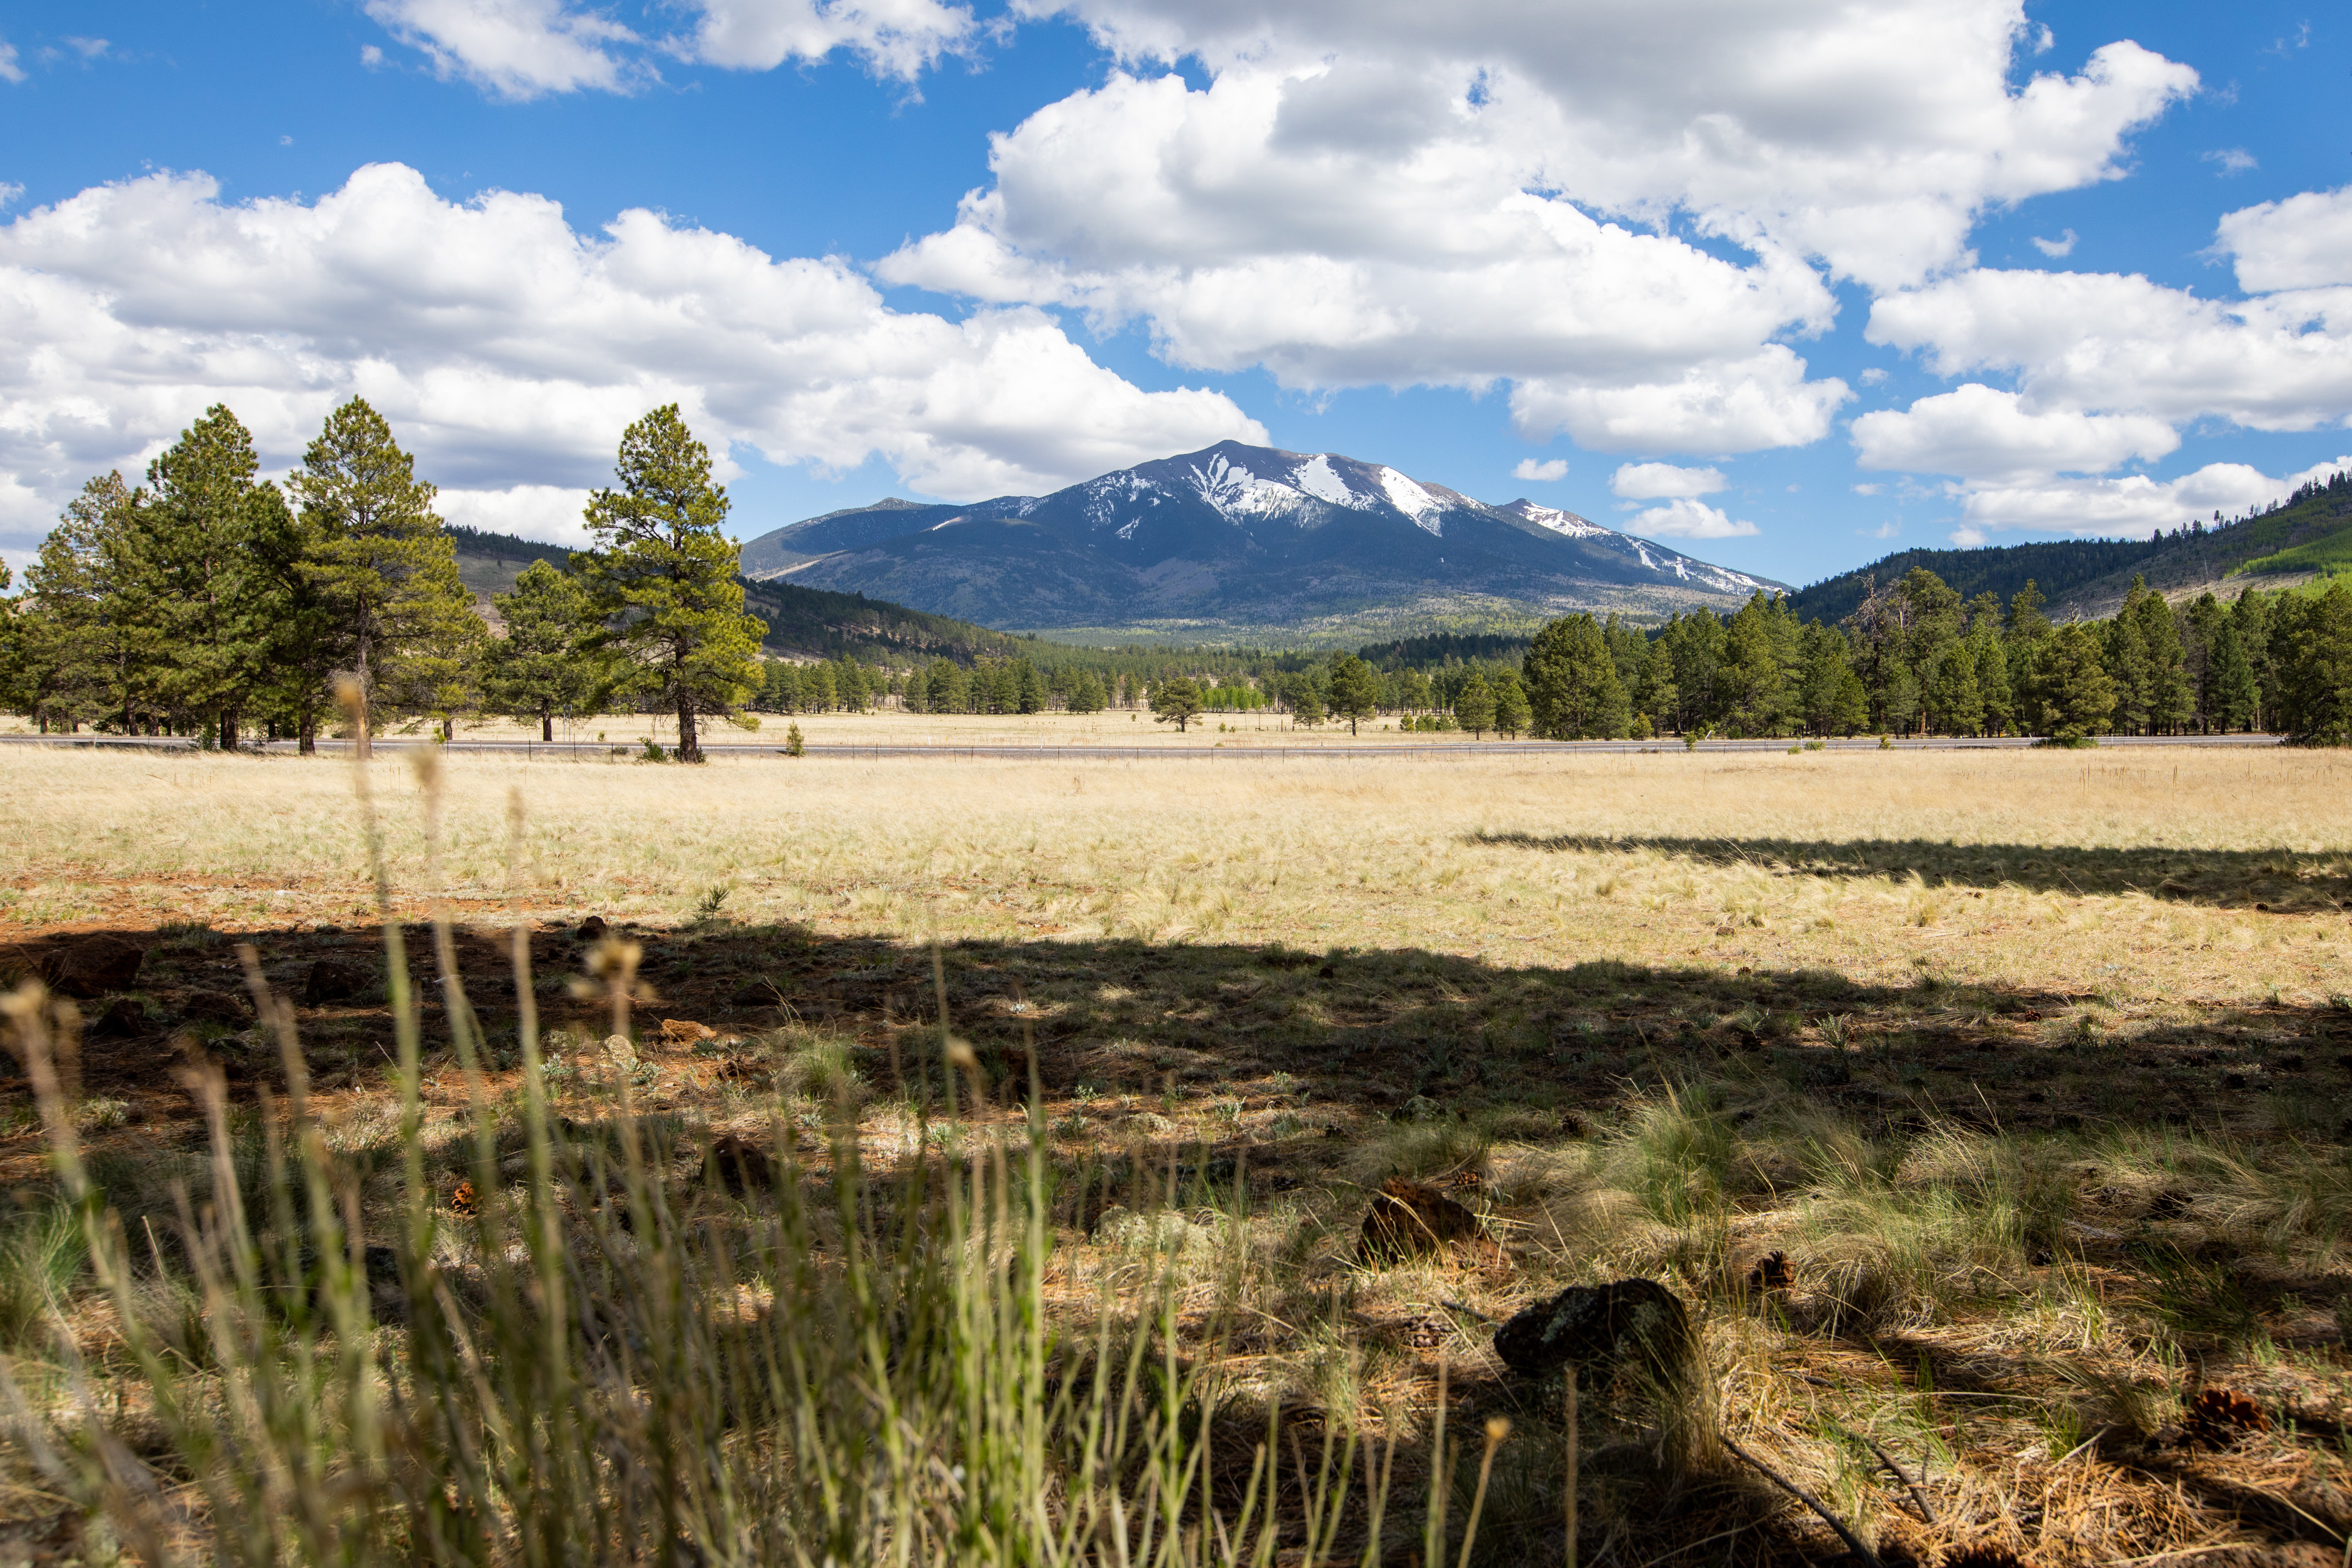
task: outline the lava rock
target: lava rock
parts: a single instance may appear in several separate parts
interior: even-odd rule
[[[198,991],[188,994],[178,1007],[178,1015],[184,1021],[194,1023],[215,1023],[234,1028],[242,1028],[251,1022],[251,1007],[245,998],[232,993],[217,991]]]
[[[706,1173],[732,1194],[742,1196],[758,1190],[772,1189],[775,1180],[775,1163],[766,1152],[736,1133],[728,1133],[714,1141],[706,1163]]]
[[[782,1005],[785,999],[780,988],[769,980],[760,979],[748,984],[733,993],[730,999],[731,1005],[738,1007],[767,1007]]]
[[[52,955],[43,966],[43,978],[52,990],[85,1001],[128,989],[135,983],[144,957],[143,950],[119,937],[102,934],[86,937]]]
[[[329,1001],[348,999],[368,986],[373,978],[365,970],[346,961],[323,957],[313,962],[307,975],[302,995],[305,1004],[314,1005]]]
[[[136,999],[121,995],[110,1003],[98,1018],[89,1025],[88,1033],[95,1038],[128,1038],[135,1037],[143,1031],[146,1020],[144,1008]]]
[[[1511,1371],[1524,1376],[1542,1376],[1571,1363],[1582,1366],[1616,1365],[1636,1356],[1656,1373],[1675,1374],[1689,1366],[1696,1349],[1686,1310],[1679,1299],[1656,1281],[1637,1278],[1603,1285],[1570,1287],[1548,1300],[1523,1309],[1496,1331],[1493,1350]]]
[[[1481,1233],[1475,1215],[1433,1186],[1394,1176],[1382,1184],[1363,1223],[1359,1247],[1359,1258],[1365,1262],[1397,1261],[1442,1250],[1450,1243],[1480,1240]]]

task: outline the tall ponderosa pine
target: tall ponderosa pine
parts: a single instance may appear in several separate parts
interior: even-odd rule
[[[215,405],[151,465],[142,502],[135,510],[133,569],[149,626],[169,653],[154,684],[161,701],[216,730],[223,749],[236,749],[243,709],[268,677],[283,616],[281,563],[297,553],[292,516],[274,486],[255,482],[258,465],[249,434],[226,407]]]
[[[1538,634],[1523,660],[1523,674],[1536,733],[1546,738],[1562,740],[1622,738],[1631,721],[1627,699],[1602,631],[1589,612],[1549,622]]]
[[[485,630],[457,573],[453,542],[433,510],[436,488],[415,478],[413,458],[397,445],[386,422],[363,400],[354,398],[336,408],[306,452],[302,468],[289,479],[306,533],[302,575],[322,605],[325,666],[352,671],[373,710],[387,698],[414,711],[447,711],[465,685]],[[369,725],[363,723],[355,743],[367,755]]]
[[[709,449],[692,436],[675,404],[657,408],[628,427],[622,439],[616,468],[619,488],[597,490],[584,512],[595,542],[582,574],[599,613],[614,626],[605,637],[631,667],[626,684],[676,711],[679,726],[678,760],[700,763],[699,721],[704,715],[732,716],[761,681],[760,648],[766,624],[746,614],[736,545],[723,531],[730,503],[723,489],[711,483]]]
[[[1354,654],[1339,651],[1330,660],[1325,700],[1332,715],[1348,720],[1351,735],[1356,734],[1359,722],[1377,713],[1378,697],[1377,678],[1368,663]]]
[[[493,596],[493,605],[504,623],[506,636],[490,639],[482,660],[481,687],[485,708],[496,713],[540,720],[542,741],[551,742],[553,719],[578,717],[593,710],[604,693],[607,661],[586,646],[602,628],[578,580],[542,560],[524,569],[511,592]]]

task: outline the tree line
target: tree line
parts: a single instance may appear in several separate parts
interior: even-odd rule
[[[23,594],[0,603],[0,708],[31,716],[44,731],[94,727],[128,734],[196,736],[204,745],[237,751],[251,738],[295,740],[306,753],[339,710],[358,744],[389,721],[438,720],[446,735],[457,714],[482,711],[553,721],[627,700],[677,714],[682,760],[699,760],[702,720],[736,718],[761,684],[761,621],[744,613],[724,489],[710,483],[709,454],[672,405],[651,412],[624,432],[613,486],[594,490],[584,515],[593,547],[572,553],[565,570],[539,561],[492,603],[507,635],[491,637],[458,573],[453,542],[434,510],[436,495],[374,409],[357,397],[334,409],[283,487],[261,478],[251,435],[226,405],[209,408],[131,485],[117,471],[89,479],[26,569]]]

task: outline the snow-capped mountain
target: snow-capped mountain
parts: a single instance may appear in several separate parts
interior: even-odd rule
[[[895,499],[808,520],[747,542],[741,552],[746,574],[870,595],[995,626],[1033,629],[1201,623],[1265,628],[1353,616],[1621,609],[1645,619],[1695,605],[1720,607],[1780,584],[1694,559],[1664,546],[1524,499],[1496,507],[1386,467],[1332,453],[1300,454],[1231,443],[1117,471],[1044,497],[1005,497],[969,505],[922,505]]]

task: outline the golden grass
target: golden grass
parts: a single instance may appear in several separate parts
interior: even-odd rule
[[[1165,763],[725,758],[704,768],[449,757],[446,889],[426,889],[415,781],[399,758],[374,764],[398,889],[415,898],[444,890],[469,910],[526,908],[678,921],[720,887],[728,918],[905,938],[1117,937],[1451,952],[1517,966],[1588,961],[1835,970],[1853,978],[2053,987],[2078,994],[2095,1016],[2261,1000],[2318,1001],[2343,986],[2352,858],[2339,829],[2352,763],[2328,753],[2186,752],[2112,759],[2047,753],[1688,754]],[[13,852],[0,924],[205,921],[226,927],[364,920],[367,888],[346,766],[329,760],[0,752],[0,838]],[[527,814],[518,872],[509,810],[518,791]]]
[[[1286,1405],[1407,1447],[1391,1545],[1416,1527],[1441,1369],[1454,1389],[1456,1434],[1507,1410],[1481,1560],[1557,1551],[1556,1411],[1497,1383],[1486,1323],[1570,1282],[1648,1274],[1693,1302],[1716,1396],[1698,1426],[1730,1432],[1876,1540],[1927,1560],[1974,1543],[2080,1564],[2352,1531],[2339,1443],[2352,1399],[2341,1340],[2352,1215],[2338,1047],[2352,872],[2340,815],[2352,762],[2299,752],[1578,754],[1157,763],[723,758],[702,769],[454,755],[444,763],[442,888],[429,886],[418,784],[397,757],[371,769],[404,908],[446,895],[471,922],[628,921],[699,995],[801,964],[803,1024],[646,1060],[639,1092],[691,1128],[757,1137],[792,1127],[813,1159],[845,1107],[875,1170],[919,1154],[925,1134],[888,1073],[931,1039],[929,942],[945,942],[954,1026],[993,1051],[1029,1047],[1049,1068],[1044,1118],[1060,1182],[1046,1299],[1075,1321],[1109,1292],[1168,1289],[1178,1321],[1222,1324],[1212,1376],[1227,1400]],[[259,932],[266,962],[310,926],[364,927],[372,914],[348,766],[329,761],[0,751],[1,945],[75,926]],[[1729,1529],[1741,1562],[1830,1548],[1826,1533],[1695,1443],[1710,1480],[1654,1490],[1641,1434],[1672,1420],[1635,1400],[1593,1410],[1588,1519],[1635,1563]],[[1390,1173],[1482,1176],[1469,1191],[1510,1258],[1360,1267],[1353,1247],[1365,1190]],[[354,1025],[321,1018],[311,1070],[333,1092],[338,1148],[383,1149],[394,1136]],[[2155,1446],[2199,1381],[2252,1392],[2281,1424],[2222,1451]],[[429,1058],[427,1138],[462,1163],[463,1080]],[[928,1135],[949,1148],[1018,1136],[1013,1116],[982,1110]],[[1939,1521],[1920,1520],[1864,1439],[1923,1474]],[[1771,1249],[1796,1265],[1798,1289],[1759,1300],[1747,1273]],[[573,1094],[593,1020],[572,1020],[551,1042]],[[149,1135],[106,1111],[90,1136],[129,1160]]]

